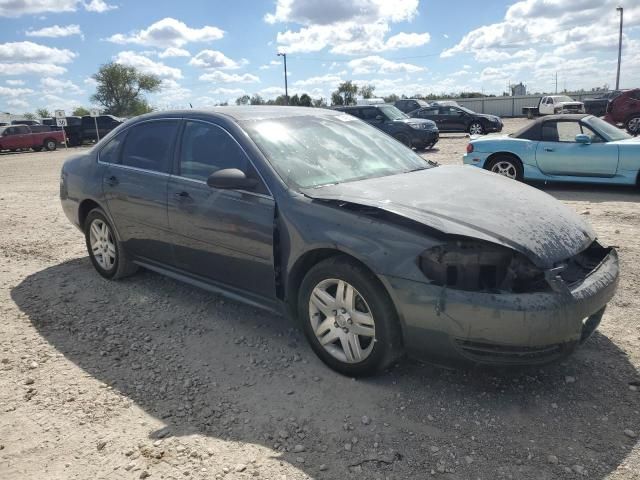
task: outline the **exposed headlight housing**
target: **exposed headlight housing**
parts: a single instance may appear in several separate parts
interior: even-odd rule
[[[419,258],[420,269],[432,283],[450,288],[467,291],[503,293],[523,293],[549,290],[549,285],[545,278],[544,272],[538,268],[522,254],[505,247],[487,242],[469,239],[459,239],[434,247],[423,252]]]

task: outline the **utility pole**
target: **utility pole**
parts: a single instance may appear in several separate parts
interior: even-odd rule
[[[615,9],[620,12],[619,40],[618,61],[617,67],[616,86],[616,90],[619,90],[620,76],[621,62],[622,42],[623,20],[623,7],[620,6]]]
[[[555,94],[559,93],[558,92],[558,74],[559,73],[555,72]]]
[[[277,53],[277,56],[282,56],[284,59],[284,71],[285,89],[285,93],[286,105],[289,105],[288,89],[287,76],[287,63],[286,58],[287,54],[285,53]]]

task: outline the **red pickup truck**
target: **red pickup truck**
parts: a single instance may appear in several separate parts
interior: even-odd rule
[[[31,148],[35,151],[40,151],[44,149],[51,151],[56,149],[58,143],[64,143],[64,136],[63,131],[51,131],[50,129],[42,131],[44,127],[33,127],[34,131],[32,131],[32,127],[26,125],[12,125],[10,126],[0,127],[0,150],[8,150],[15,151],[21,149],[27,149]]]

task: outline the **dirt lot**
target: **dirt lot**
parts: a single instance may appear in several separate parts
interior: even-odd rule
[[[300,333],[286,320],[144,271],[122,282],[108,282],[95,273],[87,257],[82,236],[64,217],[58,201],[58,177],[61,164],[72,150],[49,153],[0,154],[0,479],[129,479],[146,478],[389,479],[553,479],[557,478],[624,479],[640,478],[640,374],[640,193],[628,189],[560,186],[542,188],[589,218],[604,243],[619,246],[622,268],[621,286],[605,315],[601,328],[576,354],[561,364],[509,372],[487,370],[451,371],[406,360],[378,378],[358,380],[342,377],[325,368],[309,349]],[[459,163],[467,142],[463,135],[446,135],[428,157],[443,163]],[[507,131],[514,131],[524,120],[507,120]],[[508,209],[497,197],[495,208]]]

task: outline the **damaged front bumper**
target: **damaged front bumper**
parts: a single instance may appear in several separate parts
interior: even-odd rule
[[[464,291],[388,276],[384,277],[402,319],[405,346],[410,356],[446,361],[459,360],[491,364],[531,364],[548,362],[569,354],[597,328],[607,304],[614,295],[618,282],[619,269],[617,253],[612,248],[599,264],[581,280],[569,286],[564,292],[552,291],[537,293],[484,293]]]

